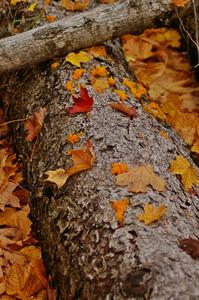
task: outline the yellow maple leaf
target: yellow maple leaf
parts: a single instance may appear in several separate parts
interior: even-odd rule
[[[185,189],[186,190],[190,190],[194,184],[199,184],[199,178],[197,174],[197,170],[195,168],[191,167],[189,168],[188,168],[186,172],[182,174],[182,182],[183,186]]]
[[[50,181],[56,184],[59,190],[64,184],[65,184],[69,176],[64,169],[59,168],[59,169],[54,170],[50,170],[44,173],[44,174],[48,175],[47,181]]]
[[[197,138],[197,139],[194,143],[191,149],[192,152],[195,152],[199,154],[199,138]]]
[[[157,208],[155,207],[151,204],[146,204],[144,207],[144,213],[140,214],[138,217],[139,220],[142,221],[147,225],[160,219],[161,216],[164,215],[167,209],[168,208],[164,205],[161,205],[161,206]]]
[[[123,223],[124,218],[124,214],[129,204],[129,201],[126,197],[125,199],[113,200],[111,203],[112,208],[114,209],[115,213],[116,220],[120,223]]]
[[[148,164],[149,165],[131,167],[127,173],[117,175],[116,182],[117,185],[123,186],[127,186],[129,187],[129,191],[137,193],[142,192],[146,193],[147,191],[147,186],[150,185],[152,186],[154,190],[160,191],[164,191],[165,187],[165,180],[154,173],[152,166]]]
[[[189,0],[172,0],[172,2],[175,6],[180,7],[184,7],[185,5],[186,4],[191,1]]]
[[[186,173],[190,166],[190,164],[186,158],[185,158],[181,155],[177,155],[175,159],[171,163],[170,169],[171,173],[175,174],[184,175],[182,174]]]
[[[81,63],[84,63],[90,61],[91,57],[89,54],[84,51],[81,51],[77,53],[72,52],[67,55],[65,59],[66,62],[69,62],[74,65],[78,67],[81,67]]]
[[[90,0],[61,0],[61,2],[62,6],[66,8],[67,10],[74,11],[80,11],[84,10],[88,7]]]
[[[106,50],[107,49],[103,46],[94,46],[86,49],[88,52],[90,54],[94,57],[106,56],[107,55]]]

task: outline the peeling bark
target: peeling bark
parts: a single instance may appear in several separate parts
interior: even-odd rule
[[[40,241],[47,270],[52,276],[60,300],[73,299],[117,299],[186,300],[199,298],[199,261],[195,261],[178,247],[180,239],[187,237],[199,237],[198,219],[199,215],[199,189],[195,188],[195,194],[190,194],[184,191],[178,178],[167,171],[170,163],[178,153],[185,156],[195,168],[188,150],[180,137],[167,126],[160,123],[142,110],[141,104],[129,95],[128,102],[137,106],[138,116],[132,120],[120,113],[110,109],[108,102],[117,100],[117,96],[110,89],[101,94],[96,94],[88,82],[87,73],[81,80],[82,84],[86,85],[90,94],[94,99],[94,105],[90,115],[80,114],[73,117],[67,115],[66,110],[72,103],[71,94],[65,90],[65,84],[74,68],[65,62],[57,70],[52,72],[49,65],[34,68],[29,72],[30,76],[24,82],[24,87],[12,100],[9,111],[10,120],[29,116],[42,106],[46,106],[48,110],[43,129],[37,141],[32,163],[30,160],[33,144],[26,141],[23,124],[18,123],[13,126],[15,145],[26,170],[27,186],[31,193],[31,216]],[[87,139],[93,143],[96,161],[92,169],[72,176],[59,191],[54,184],[47,181],[44,174],[47,170],[70,167],[71,161],[65,152],[72,147],[66,142],[66,135],[71,132],[85,131],[85,138],[76,145],[81,146]],[[159,193],[150,188],[146,194],[136,194],[128,192],[127,188],[116,186],[114,178],[111,174],[111,164],[118,161],[126,162],[130,165],[152,164],[156,173],[166,180],[166,191]],[[109,55],[116,53],[111,59],[100,58],[101,64],[107,67],[111,75],[116,78],[118,88],[123,89],[122,82],[123,77],[129,77],[125,63],[123,62],[119,44],[108,42]],[[142,211],[142,207],[149,202],[157,205],[164,204],[169,208],[167,214],[158,222],[150,226],[146,226],[136,218]],[[112,199],[129,198],[130,204],[125,215],[124,226],[118,226],[110,203]],[[84,65],[89,72],[92,67],[100,62],[98,58]],[[163,130],[168,134],[170,139],[163,138],[160,134],[159,130]],[[24,80],[25,75],[21,72],[18,81]],[[11,77],[10,82],[17,87],[18,82],[13,82]]]

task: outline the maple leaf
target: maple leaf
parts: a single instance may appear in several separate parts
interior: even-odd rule
[[[172,0],[172,2],[175,6],[180,7],[184,7],[185,5],[186,4],[191,1],[189,0]]]
[[[87,146],[85,149],[71,150],[71,157],[73,161],[73,166],[66,170],[67,174],[70,176],[77,173],[91,168],[94,163],[95,159],[95,156],[93,150],[92,144],[88,143],[87,142]]]
[[[86,49],[88,53],[92,55],[94,57],[106,56],[107,55],[106,50],[107,49],[103,46],[94,46]]]
[[[160,219],[161,216],[164,215],[167,209],[168,208],[164,205],[161,205],[161,206],[157,208],[155,207],[151,204],[146,204],[144,207],[144,213],[140,214],[138,217],[139,220],[142,221],[147,225]]]
[[[44,108],[40,108],[40,110],[32,115],[29,119],[25,121],[24,126],[27,131],[28,129],[28,134],[26,138],[27,141],[31,142],[37,137],[41,130],[43,126],[44,120],[47,110],[45,107]]]
[[[182,175],[182,182],[183,186],[185,189],[186,190],[190,190],[194,184],[199,184],[199,178],[197,174],[197,170],[192,167],[191,167],[183,174]]]
[[[60,168],[61,169],[51,170],[50,170],[44,173],[44,174],[48,175],[47,181],[48,181],[52,182],[56,184],[59,190],[64,184],[65,184],[69,176],[66,172],[65,170]]]
[[[5,209],[5,205],[9,205],[13,207],[19,208],[20,207],[19,198],[14,195],[13,192],[16,189],[17,185],[17,184],[12,182],[8,182],[7,186],[1,191],[0,192],[0,209],[3,210]]]
[[[65,59],[66,62],[70,62],[73,66],[74,65],[78,67],[81,67],[81,63],[84,63],[90,61],[91,57],[89,54],[84,51],[79,51],[81,52],[77,53],[72,52],[67,55]]]
[[[90,0],[61,0],[61,2],[62,6],[66,8],[67,10],[74,11],[80,11],[84,10],[88,7]]]
[[[115,215],[116,219],[119,223],[123,223],[124,218],[124,214],[129,204],[129,200],[125,198],[126,199],[113,200],[111,203],[112,208],[115,210]]]
[[[128,171],[128,167],[125,163],[117,162],[112,164],[112,168],[111,173],[114,175],[116,175],[124,173]]]
[[[127,106],[126,104],[122,103],[110,103],[109,105],[116,110],[121,112],[125,114],[131,118],[135,117],[136,115],[137,117],[137,112],[135,107],[131,106]]]
[[[62,169],[58,169],[53,171],[49,171],[45,172],[46,176],[47,174],[48,176],[47,180],[55,183],[58,187],[58,189],[62,187],[66,182],[69,176],[71,176],[77,173],[91,168],[93,164],[95,159],[95,154],[94,156],[92,145],[89,143],[87,143],[87,147],[85,149],[71,150],[70,149],[70,154],[73,161],[73,166],[72,166],[66,170]]]
[[[96,78],[92,79],[92,86],[97,93],[100,93],[105,92],[103,91],[109,88],[109,83],[107,78],[105,77],[98,77],[100,78]]]
[[[129,187],[129,191],[137,193],[142,192],[146,193],[147,191],[147,186],[150,185],[152,186],[154,190],[160,191],[164,191],[165,187],[165,180],[154,173],[153,170],[152,166],[148,164],[149,165],[131,167],[127,173],[117,175],[116,182],[117,185],[123,186],[127,186]]]
[[[74,104],[73,106],[68,109],[68,113],[70,114],[74,114],[82,112],[89,112],[91,110],[93,103],[93,98],[88,95],[88,93],[87,89],[81,86],[80,89],[80,98],[77,98],[73,96]]]
[[[190,255],[194,258],[198,258],[199,256],[199,241],[198,239],[188,238],[189,239],[184,239],[180,241],[180,246],[186,253]]]
[[[190,162],[189,164],[188,160],[181,155],[177,155],[175,159],[171,162],[170,171],[174,174],[178,174],[182,175],[187,172],[187,171],[190,166]]]

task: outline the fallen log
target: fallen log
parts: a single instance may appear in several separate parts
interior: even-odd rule
[[[46,61],[54,57],[64,55],[69,52],[94,45],[101,44],[106,41],[130,32],[139,33],[148,27],[152,27],[165,21],[170,22],[170,14],[173,8],[169,0],[163,0],[152,5],[150,1],[140,1],[136,4],[134,0],[128,0],[124,1],[120,1],[111,5],[101,5],[93,9],[56,22],[52,23],[0,40],[0,73],[8,72]]]
[[[199,215],[199,188],[194,188],[194,194],[185,192],[178,178],[168,171],[170,161],[180,154],[184,156],[196,167],[190,156],[189,151],[179,136],[169,128],[156,120],[143,111],[140,104],[129,95],[128,103],[137,107],[138,116],[132,119],[110,108],[108,103],[117,99],[109,88],[102,94],[97,94],[89,83],[88,76],[92,67],[99,63],[99,58],[84,65],[87,71],[82,81],[95,101],[89,116],[82,113],[72,117],[67,114],[66,108],[72,105],[72,94],[66,91],[65,85],[74,67],[64,63],[56,70],[52,71],[49,65],[34,68],[28,75],[22,72],[18,73],[19,78],[10,78],[12,84],[24,82],[24,88],[13,99],[9,111],[10,119],[26,118],[42,107],[47,107],[48,113],[36,144],[26,141],[26,134],[23,124],[13,126],[15,146],[26,169],[27,187],[31,192],[31,217],[35,225],[35,230],[40,241],[47,272],[52,276],[58,299],[62,300],[71,299],[148,299],[152,300],[181,299],[199,299],[199,262],[194,260],[179,248],[179,241],[187,236],[199,237],[198,219]],[[64,186],[59,191],[56,185],[46,180],[45,171],[70,167],[71,159],[65,154],[71,147],[66,141],[67,134],[84,130],[85,137],[75,147],[80,148],[88,140],[92,142],[96,158],[95,163],[91,169],[70,177]],[[166,191],[158,192],[149,187],[147,193],[131,193],[127,188],[116,185],[114,176],[111,175],[111,164],[118,161],[133,165],[142,165],[151,164],[158,175],[166,180]],[[119,43],[109,43],[109,53],[118,53],[110,59],[101,57],[100,61],[116,80],[117,89],[122,89],[122,78],[128,76]],[[146,226],[136,218],[142,211],[143,206],[150,202],[157,206],[164,203],[168,210],[164,218],[152,226]],[[110,201],[128,197],[129,203],[122,227],[117,222]],[[161,129],[170,136],[167,140],[159,134]]]

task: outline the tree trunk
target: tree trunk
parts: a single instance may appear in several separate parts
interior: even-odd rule
[[[73,299],[117,299],[149,299],[154,300],[179,299],[183,300],[199,298],[199,261],[194,260],[179,248],[179,241],[190,236],[199,238],[198,218],[199,214],[198,187],[193,195],[184,191],[177,176],[171,174],[168,170],[171,161],[179,154],[184,156],[195,166],[184,143],[178,135],[165,125],[160,123],[143,111],[140,103],[134,100],[130,94],[128,102],[137,106],[138,117],[131,119],[109,107],[107,103],[117,100],[115,94],[108,89],[102,94],[95,93],[89,82],[89,74],[92,67],[99,63],[106,66],[112,76],[116,78],[117,89],[123,89],[122,79],[129,76],[118,41],[106,43],[110,58],[97,58],[86,64],[87,73],[81,78],[81,83],[86,86],[94,100],[94,105],[89,115],[80,113],[74,116],[67,115],[66,108],[72,105],[72,95],[65,90],[66,81],[70,79],[73,68],[64,62],[56,71],[51,71],[48,63],[18,75],[18,82],[11,76],[10,81],[14,86],[21,82],[25,84],[11,101],[9,112],[10,119],[26,118],[42,107],[47,107],[48,111],[43,128],[36,143],[32,162],[31,157],[34,144],[26,141],[23,124],[19,123],[13,127],[16,148],[26,169],[27,187],[31,192],[31,217],[35,225],[35,229],[40,241],[47,272],[51,274],[60,300]],[[65,141],[68,133],[84,131],[85,136],[74,148],[79,148],[88,140],[92,142],[96,158],[94,166],[89,170],[71,176],[63,187],[59,191],[56,185],[46,180],[45,171],[70,167],[71,159],[65,153],[72,147]],[[117,186],[111,172],[112,162],[126,162],[130,166],[151,164],[157,174],[166,180],[166,191],[158,192],[149,187],[147,193],[130,193],[127,188]],[[165,216],[158,222],[148,226],[139,221],[137,217],[142,211],[143,206],[150,202],[157,206],[164,204],[169,208]],[[117,224],[110,201],[128,197],[129,205],[125,214],[123,226]],[[169,135],[169,139],[162,138],[159,130],[163,130]]]
[[[101,43],[129,32],[138,33],[149,27],[153,27],[157,25],[161,26],[166,24],[168,26],[172,19],[171,14],[174,8],[170,0],[166,0],[156,1],[152,6],[151,1],[141,1],[127,0],[125,1],[120,1],[111,5],[101,5],[93,9],[74,16],[21,33],[14,36],[0,40],[0,73],[8,72],[29,66],[30,65],[43,62],[57,56],[61,56],[69,52]]]

